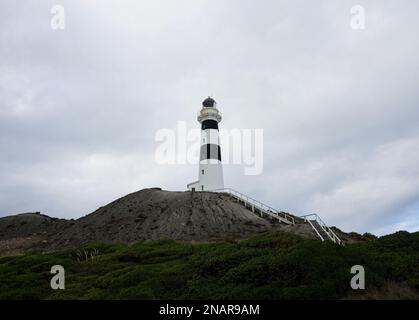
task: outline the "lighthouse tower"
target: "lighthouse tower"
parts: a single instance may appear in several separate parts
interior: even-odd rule
[[[215,100],[209,97],[203,101],[202,106],[197,119],[201,124],[201,139],[200,156],[198,180],[187,185],[188,190],[195,191],[209,191],[224,188],[223,175],[221,159],[220,141],[219,137],[218,124],[221,120],[221,114],[217,108]]]

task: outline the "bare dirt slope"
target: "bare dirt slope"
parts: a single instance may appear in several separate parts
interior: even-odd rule
[[[133,193],[114,201],[90,214],[76,220],[69,220],[53,218],[37,213],[28,213],[0,218],[0,251],[14,251],[17,247],[25,249],[32,248],[51,250],[92,242],[107,242],[130,243],[142,240],[150,240],[166,238],[187,241],[207,241],[244,238],[256,233],[271,230],[282,230],[296,233],[309,238],[316,238],[315,234],[307,224],[286,225],[258,216],[231,199],[228,195],[208,192],[172,192],[154,188],[143,190]]]
[[[280,229],[286,227],[274,221],[264,219],[246,209],[241,205],[231,200],[228,195],[206,192],[173,192],[156,189],[145,189],[128,195],[100,208],[91,214],[77,220],[75,224],[65,229],[53,238],[54,243],[60,245],[94,241],[113,241],[129,243],[141,240],[150,240],[166,238],[189,241],[206,241],[243,238],[256,233],[274,229]]]

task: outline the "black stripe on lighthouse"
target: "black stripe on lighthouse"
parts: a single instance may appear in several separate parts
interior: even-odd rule
[[[200,161],[208,159],[218,159],[220,162],[221,160],[221,150],[219,145],[213,144],[207,144],[201,146],[200,155]]]
[[[214,120],[204,120],[202,123],[201,128],[202,130],[209,129],[214,129],[218,130],[218,122]]]

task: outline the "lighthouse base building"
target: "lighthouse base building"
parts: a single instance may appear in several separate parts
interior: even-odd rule
[[[210,191],[224,188],[222,164],[221,159],[221,154],[218,124],[221,120],[221,114],[216,107],[216,101],[209,97],[203,101],[201,110],[198,115],[198,120],[201,124],[201,141],[198,180],[187,185],[188,190],[193,191]]]

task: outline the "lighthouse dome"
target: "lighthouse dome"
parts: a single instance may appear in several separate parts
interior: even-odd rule
[[[205,107],[214,107],[216,104],[215,100],[210,97],[209,97],[205,99],[202,104],[204,108]]]

